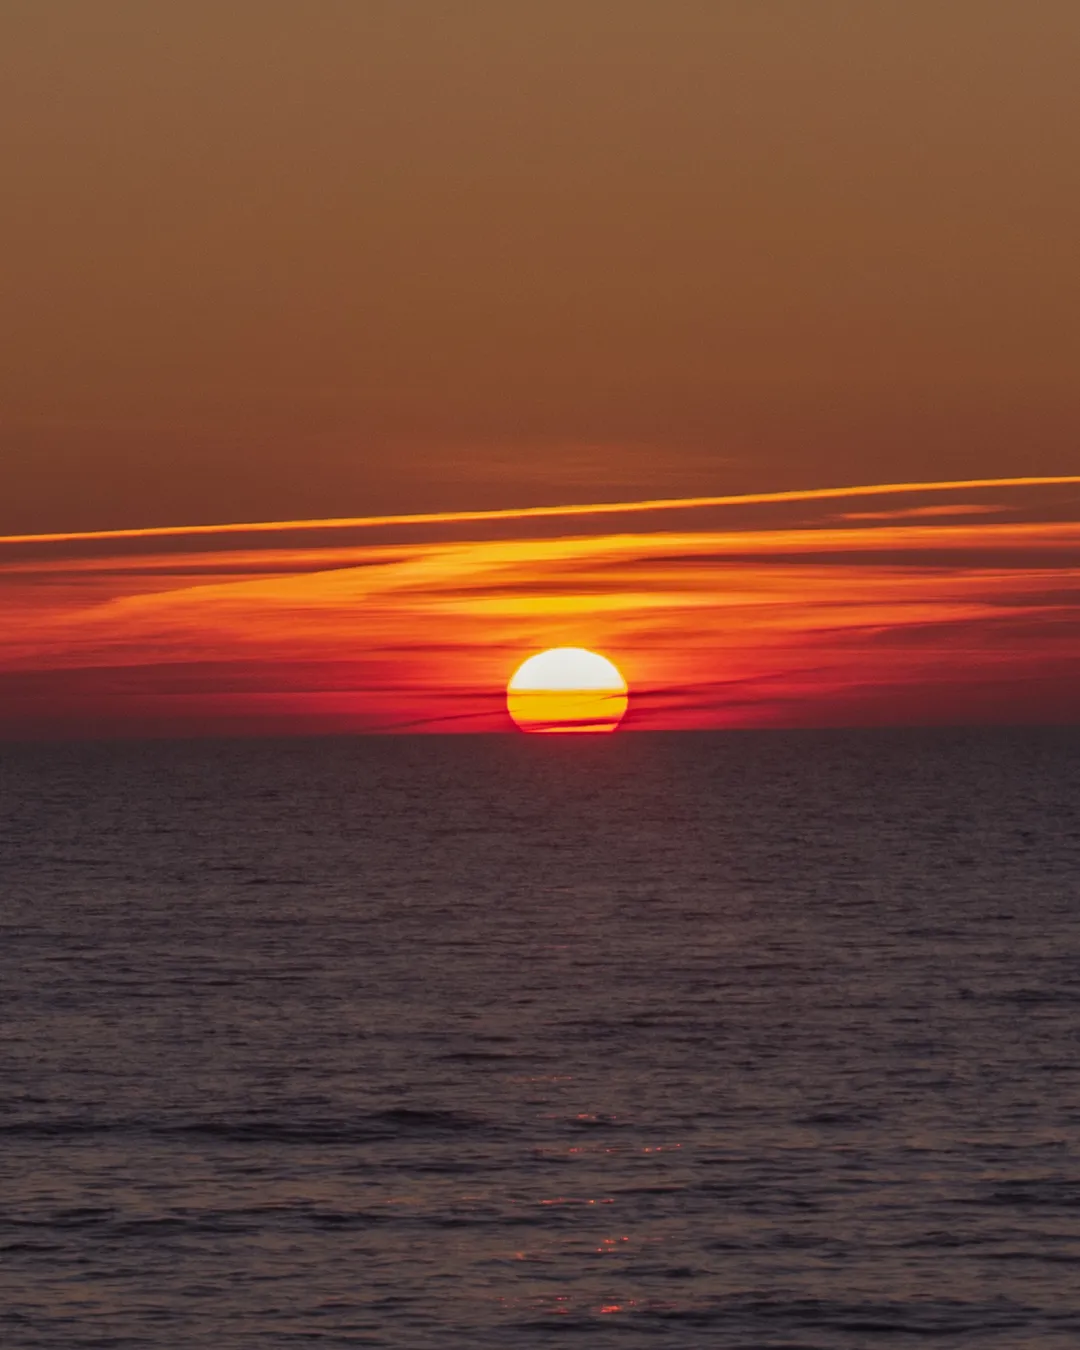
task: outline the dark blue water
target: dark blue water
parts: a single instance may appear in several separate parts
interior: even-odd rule
[[[427,738],[0,748],[0,1345],[22,1347],[650,1347],[1069,1347],[1080,1332],[1080,733],[1038,731],[777,733],[563,738]]]

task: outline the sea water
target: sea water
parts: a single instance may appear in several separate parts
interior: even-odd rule
[[[589,737],[424,737],[0,747],[0,1346],[255,1349],[290,1347],[846,1347],[1061,1347],[1080,1345],[1080,732],[1045,730],[641,734]]]

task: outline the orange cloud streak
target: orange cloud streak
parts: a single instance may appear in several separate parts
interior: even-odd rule
[[[602,534],[580,537],[385,544],[369,547],[235,549],[132,557],[35,558],[18,551],[0,569],[0,603],[7,617],[0,663],[0,733],[8,736],[507,728],[502,690],[521,657],[545,646],[587,646],[610,654],[634,690],[627,725],[643,728],[881,722],[1077,720],[1080,712],[1080,523],[1072,521],[950,523],[818,524],[797,528]]]
[[[99,531],[0,536],[0,544],[30,544],[133,540],[171,537],[410,526],[430,524],[473,523],[635,513],[832,500],[870,496],[976,490],[1080,485],[1080,474],[918,482],[787,490],[772,492],[538,507],[263,522],[134,528]]]

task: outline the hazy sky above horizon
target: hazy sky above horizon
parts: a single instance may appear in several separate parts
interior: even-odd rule
[[[483,507],[847,483],[1075,472],[1080,421],[1080,79],[1080,5],[1074,0],[513,0],[217,0],[151,6],[136,0],[6,0],[0,15],[0,137],[5,203],[0,216],[0,533]]]

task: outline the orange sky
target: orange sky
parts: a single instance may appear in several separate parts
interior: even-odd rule
[[[1078,0],[471,0],[466,4],[312,0],[4,0],[0,31],[0,737],[506,726],[500,690],[521,656],[552,643],[603,648],[632,682],[631,727],[1076,720],[1076,486],[1064,480],[1080,471],[1080,97]],[[835,484],[892,484],[835,495]]]
[[[1072,721],[1080,717],[1080,533],[1074,484],[901,494],[866,489],[863,497],[702,509],[571,518],[545,537],[527,537],[525,519],[512,537],[485,537],[481,522],[394,540],[339,528],[272,534],[0,544],[0,602],[7,636],[0,653],[0,736],[32,736],[507,729],[502,692],[512,670],[531,650],[564,644],[598,648],[616,660],[634,691],[626,726],[641,729],[786,725]]]
[[[6,0],[0,7],[0,533],[398,513],[765,490],[850,483],[1071,472],[1080,438],[1080,79],[1080,4],[1067,0],[574,0],[395,3],[391,0],[94,0]]]

